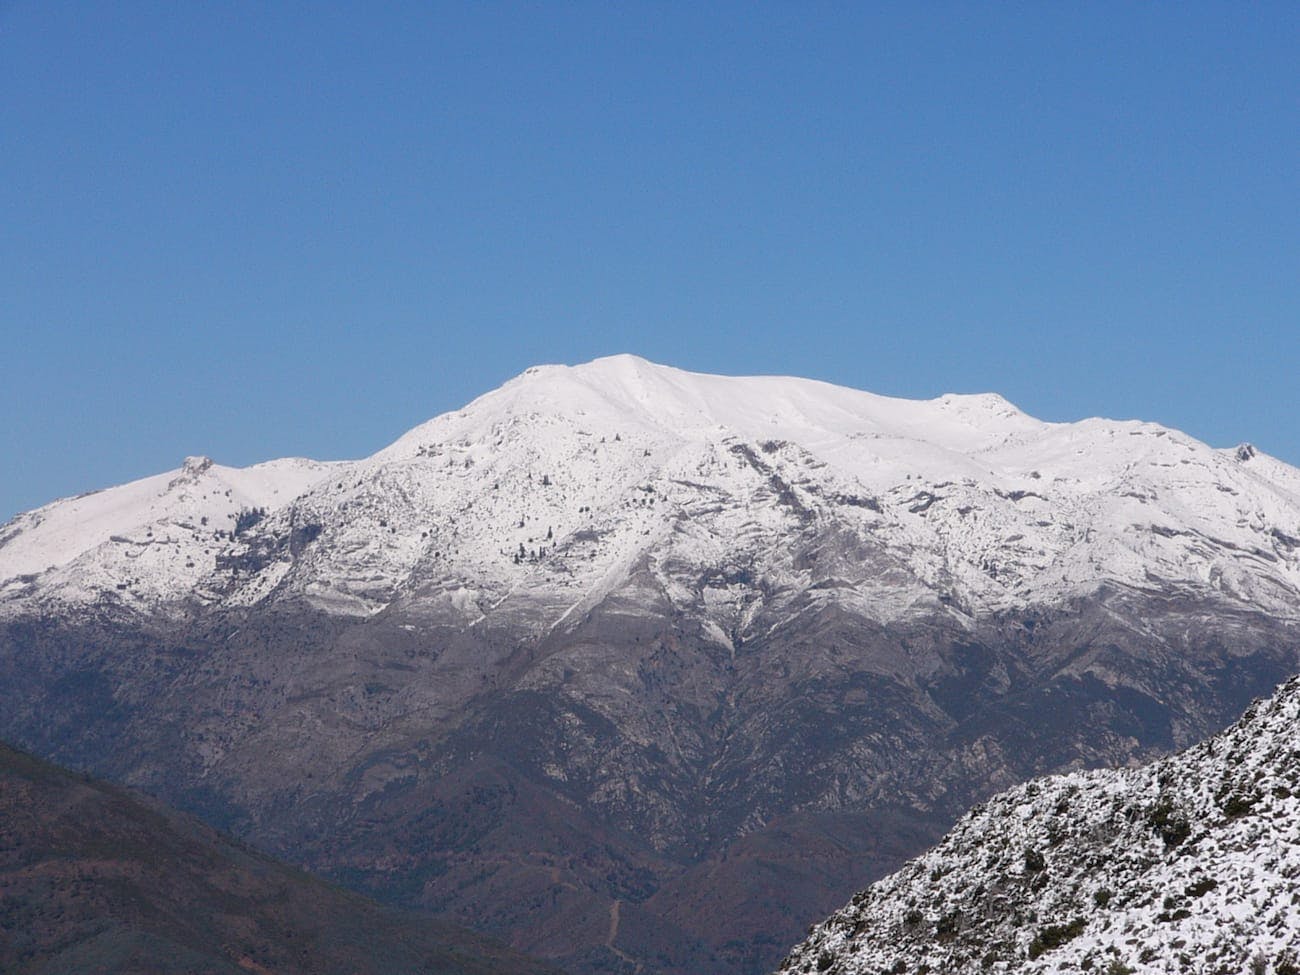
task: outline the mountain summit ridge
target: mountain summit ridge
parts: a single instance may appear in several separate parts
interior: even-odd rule
[[[368,615],[417,588],[434,563],[443,582],[458,576],[490,603],[517,586],[542,555],[528,519],[546,519],[550,555],[584,531],[624,536],[627,493],[650,486],[661,515],[636,529],[661,541],[708,491],[776,503],[804,517],[838,519],[891,552],[917,580],[892,612],[903,612],[928,590],[971,612],[989,612],[1110,582],[1142,587],[1163,562],[1168,582],[1217,588],[1276,611],[1289,611],[1300,584],[1300,472],[1254,450],[1215,450],[1176,431],[1132,420],[1049,423],[1029,417],[996,394],[945,395],[927,401],[898,399],[792,377],[723,377],[692,373],[622,354],[577,366],[536,366],[465,406],[419,425],[370,457],[356,462],[273,461],[240,470],[192,457],[177,471],[41,507],[0,527],[0,608],[31,598],[148,608],[180,600],[255,602],[286,583],[288,545],[279,545],[274,558],[245,558],[259,531],[236,521],[246,508],[288,537],[297,523],[319,526],[327,549],[334,529],[343,535],[337,572],[322,557],[298,584],[299,594],[334,612]],[[503,505],[487,495],[514,481],[513,491],[529,491],[534,476],[547,495],[534,504]],[[360,531],[403,535],[356,565],[348,553],[366,545],[354,530],[361,508]],[[599,578],[650,548],[624,538],[609,549]],[[466,514],[459,528],[420,517],[426,511]],[[234,579],[228,567],[260,563],[259,579]]]

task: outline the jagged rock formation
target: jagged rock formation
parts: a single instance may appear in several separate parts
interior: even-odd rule
[[[425,975],[556,975],[555,971],[468,931],[421,916],[390,910],[267,858],[154,801],[55,767],[0,743],[0,969],[11,975],[129,975],[146,972],[152,975],[389,975],[396,972]]]
[[[152,790],[267,848],[363,889],[481,927],[581,972],[744,973],[767,970],[808,922],[935,839],[970,804],[1037,773],[1150,759],[1218,730],[1252,698],[1300,667],[1300,472],[1251,449],[1221,451],[1154,424],[1097,420],[1055,425],[1030,418],[997,396],[953,396],[913,403],[796,379],[703,377],[621,356],[576,367],[542,367],[408,434],[367,460],[327,466],[293,460],[237,471],[196,460],[180,472],[41,508],[0,527],[0,731],[29,748]]]
[[[927,972],[1251,973],[1293,975],[1300,970],[1300,680],[1294,678],[1271,698],[1252,706],[1233,728],[1176,756],[1136,770],[1097,770],[1032,781],[974,808],[935,848],[866,890],[814,931],[784,962],[780,972],[838,975]]]

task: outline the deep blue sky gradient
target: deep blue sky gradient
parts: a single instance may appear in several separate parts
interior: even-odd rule
[[[1106,415],[1163,421],[1219,446],[1246,440],[1300,464],[1300,6],[1293,4],[683,4],[0,3],[0,488],[0,518],[57,497],[169,469],[194,452],[237,466],[280,456],[359,457],[538,362],[575,362],[622,350],[703,372],[799,374],[904,397],[992,389],[1047,420]]]

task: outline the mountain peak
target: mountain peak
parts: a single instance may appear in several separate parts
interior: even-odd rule
[[[182,466],[182,471],[186,474],[197,476],[209,470],[213,465],[213,460],[209,457],[201,455],[187,456],[184,460]]]
[[[575,365],[542,365],[531,367],[495,391],[477,399],[458,414],[492,416],[542,413],[601,419],[658,431],[678,440],[732,436],[750,439],[805,442],[847,437],[871,437],[917,441],[960,452],[986,449],[1012,435],[1042,430],[1048,426],[1022,412],[1003,397],[994,393],[966,394],[949,393],[926,401],[886,396],[817,380],[780,375],[728,376],[694,372],[656,363],[631,354],[618,354]],[[427,439],[437,418],[402,439]]]

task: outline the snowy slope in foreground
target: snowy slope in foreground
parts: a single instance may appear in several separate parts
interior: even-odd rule
[[[1300,958],[1300,678],[1294,678],[1269,699],[1252,706],[1238,724],[1201,745],[1141,769],[1078,773],[1037,780],[1003,794],[970,812],[936,848],[856,896],[851,904],[822,924],[786,959],[781,972],[869,975],[886,972],[1176,972],[1281,973]]]
[[[1095,419],[1061,424],[1036,421],[996,395],[946,395],[930,401],[901,400],[791,377],[709,377],[619,355],[574,367],[537,366],[463,408],[424,423],[367,460],[328,467],[307,461],[277,461],[241,472],[196,463],[179,472],[39,509],[0,529],[0,599],[132,600],[141,605],[188,598],[249,604],[274,596],[299,598],[328,611],[363,616],[413,602],[471,625],[502,606],[544,628],[580,614],[646,564],[670,598],[689,603],[702,575],[765,580],[762,587],[714,594],[732,608],[720,630],[742,632],[759,598],[802,593],[881,620],[950,609],[973,615],[1064,599],[1108,583],[1175,594],[1185,588],[1214,593],[1290,619],[1300,606],[1300,472],[1244,446],[1223,452],[1155,424]],[[266,522],[238,540],[199,530],[228,526],[241,506],[272,508]]]

